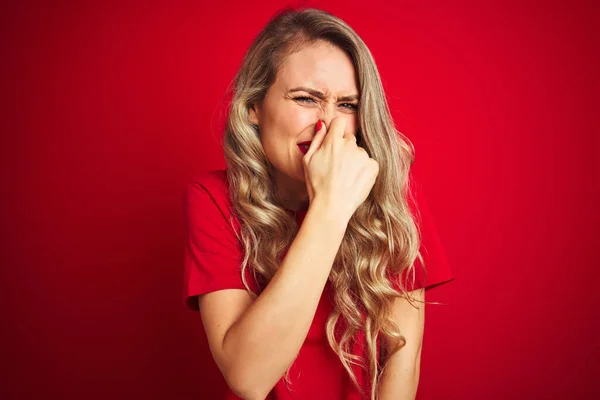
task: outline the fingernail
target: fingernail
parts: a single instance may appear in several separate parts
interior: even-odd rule
[[[316,132],[318,132],[322,127],[322,121],[319,119],[316,125]]]

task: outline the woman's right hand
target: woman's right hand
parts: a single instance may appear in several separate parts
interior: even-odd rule
[[[349,220],[356,210],[367,198],[374,184],[379,171],[379,164],[374,159],[370,158],[367,152],[356,144],[356,136],[351,133],[345,133],[346,125],[345,119],[339,117],[332,120],[330,126],[326,127],[324,122],[317,132],[303,160],[305,179],[311,206],[316,202],[335,212],[339,212]]]

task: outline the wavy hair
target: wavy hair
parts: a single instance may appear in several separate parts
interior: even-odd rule
[[[363,41],[347,23],[324,10],[310,9],[285,9],[276,14],[256,37],[248,50],[234,79],[233,94],[229,109],[223,142],[232,208],[240,223],[239,239],[245,251],[242,267],[242,278],[249,267],[261,291],[274,275],[281,263],[283,255],[298,233],[298,226],[294,218],[277,201],[273,167],[265,155],[258,133],[258,126],[249,123],[249,110],[253,104],[260,104],[264,98],[286,56],[318,41],[325,41],[346,52],[351,59],[356,72],[360,94],[358,120],[357,144],[379,163],[379,175],[368,197],[352,216],[333,264],[329,278],[333,288],[334,309],[325,324],[328,341],[359,391],[365,396],[352,369],[354,363],[367,370],[370,382],[370,398],[375,399],[381,374],[389,358],[407,342],[390,316],[392,304],[397,297],[403,296],[414,306],[413,299],[404,287],[394,288],[391,278],[401,283],[400,275],[405,272],[411,273],[414,282],[414,262],[418,257],[424,267],[423,258],[419,252],[420,236],[416,215],[411,212],[408,199],[415,199],[410,189],[409,170],[414,160],[414,148],[411,142],[395,128],[378,71],[371,53]],[[367,359],[352,354],[352,338],[364,328]],[[398,340],[396,347],[377,358],[379,335]],[[335,335],[343,321],[345,327],[339,339]],[[289,368],[284,378],[289,384]],[[246,288],[253,293],[244,278]]]

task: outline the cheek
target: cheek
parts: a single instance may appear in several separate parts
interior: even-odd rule
[[[269,125],[273,130],[273,132],[277,132],[278,139],[296,139],[306,127],[313,123],[315,119],[315,113],[308,109],[292,105],[283,107],[273,114]]]

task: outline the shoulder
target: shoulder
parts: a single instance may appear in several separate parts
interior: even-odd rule
[[[228,221],[232,219],[233,214],[229,192],[229,187],[226,170],[210,170],[198,174],[194,176],[188,181],[184,196],[184,200],[185,210],[188,215],[201,214],[204,219],[216,214]]]
[[[196,197],[192,195],[197,192],[202,192],[211,197],[217,204],[229,204],[229,189],[226,170],[212,170],[200,173],[191,178],[187,184],[186,191],[186,197]]]
[[[416,289],[420,287],[431,288],[440,284],[454,279],[452,270],[443,245],[439,236],[436,221],[429,207],[427,192],[418,174],[411,170],[409,186],[409,204],[412,209],[416,224],[419,231],[420,241],[420,252],[423,258],[424,266],[418,258],[415,262],[417,280],[423,282]]]
[[[210,170],[198,174],[192,177],[188,183],[188,189],[191,187],[200,187],[209,192],[222,193],[227,194],[228,190],[227,171],[225,170]]]

